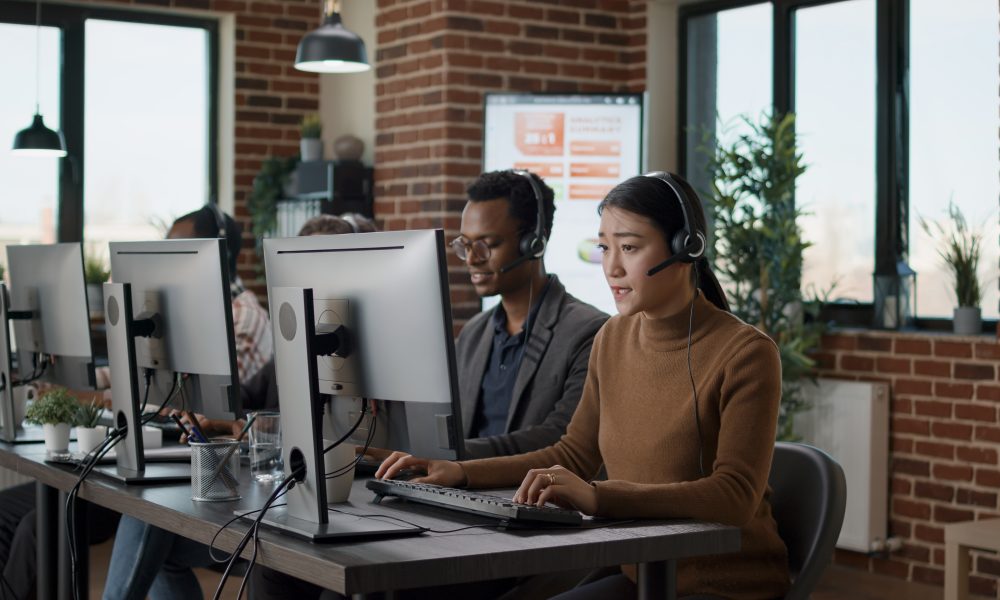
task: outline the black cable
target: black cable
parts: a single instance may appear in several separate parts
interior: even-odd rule
[[[697,269],[694,269],[696,278],[695,291],[690,304],[689,321],[689,327],[687,339],[687,366],[693,397],[693,409],[698,441],[699,467],[700,474],[702,478],[706,477],[704,465],[703,441],[700,429],[700,418],[698,408],[698,397],[691,364],[691,353],[694,311],[695,301],[699,294],[697,283]]]
[[[323,450],[323,454],[325,454],[351,437],[356,430],[360,427],[368,410],[368,405],[367,400],[363,400],[361,414],[358,420],[350,430],[339,439],[328,446]]]
[[[147,368],[144,371],[145,388],[143,400],[141,406],[139,410],[140,415],[144,413],[148,402],[151,385],[151,381],[154,371],[153,369]]]
[[[377,415],[373,412],[372,417],[371,425],[362,451],[355,456],[354,460],[347,465],[325,474],[325,479],[331,479],[342,476],[351,472],[356,466],[365,456],[373,440],[377,423]],[[335,447],[336,443],[330,446],[330,448]]]
[[[29,384],[39,379],[44,375],[47,368],[48,362],[43,353],[32,353],[32,360],[33,364],[32,369],[32,374],[26,379],[17,380],[12,382],[12,386],[20,386]],[[41,357],[40,368],[39,368],[39,360]]]
[[[170,402],[176,394],[179,386],[181,374],[177,373],[172,386],[166,397],[159,407],[156,411],[140,417],[141,419],[141,425],[146,425],[162,412]],[[147,384],[146,392],[148,397],[149,388]],[[182,389],[182,383],[179,388]]]

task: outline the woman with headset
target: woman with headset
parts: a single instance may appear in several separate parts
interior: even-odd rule
[[[722,290],[706,259],[705,216],[691,185],[676,176],[659,172],[628,179],[612,189],[601,203],[599,241],[605,276],[619,311],[596,336],[583,395],[565,436],[553,446],[525,454],[462,462],[429,460],[394,452],[380,467],[375,477],[392,478],[404,469],[422,469],[427,475],[410,481],[476,488],[518,487],[514,501],[541,505],[548,502],[606,518],[689,518],[738,526],[742,533],[742,549],[738,555],[700,557],[678,563],[678,595],[693,598],[774,598],[783,596],[789,585],[787,553],[770,512],[768,480],[781,392],[781,369],[778,351],[771,338],[732,315]],[[558,598],[635,597],[635,569],[624,565],[621,572],[566,592]],[[609,477],[604,481],[592,481],[603,465]]]

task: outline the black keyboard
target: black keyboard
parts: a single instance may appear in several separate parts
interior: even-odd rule
[[[540,525],[544,524],[581,525],[582,519],[580,512],[564,509],[514,503],[511,499],[493,495],[439,486],[431,484],[413,483],[404,481],[371,479],[367,482],[366,486],[376,494],[376,504],[385,496],[394,496],[417,502],[465,512],[500,520],[506,525]]]

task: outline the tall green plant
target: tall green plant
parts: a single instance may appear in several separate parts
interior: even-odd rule
[[[259,254],[262,238],[276,229],[277,225],[277,207],[276,203],[283,195],[284,186],[300,161],[297,155],[289,158],[272,157],[263,161],[260,172],[254,177],[252,190],[248,200],[248,208],[251,218],[251,227]]]
[[[734,314],[759,328],[774,339],[779,348],[782,366],[782,394],[777,439],[794,441],[793,415],[807,407],[802,387],[804,380],[813,377],[815,363],[809,356],[818,346],[824,327],[817,319],[820,302],[815,297],[807,298],[801,290],[803,253],[811,244],[802,238],[798,219],[803,213],[794,202],[795,180],[807,170],[796,142],[794,114],[774,117],[765,114],[756,122],[746,116],[740,119],[746,131],[729,143],[715,145],[708,150],[714,239],[714,266],[727,292]]]
[[[940,245],[938,253],[952,274],[953,288],[959,307],[979,307],[982,301],[982,289],[979,282],[978,269],[982,253],[983,232],[970,227],[959,207],[950,200],[948,210],[951,226],[947,228],[938,222],[928,221],[922,217],[919,220],[921,227],[929,236],[938,240]]]

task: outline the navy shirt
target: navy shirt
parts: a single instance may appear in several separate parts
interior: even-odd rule
[[[506,330],[507,318],[506,313],[501,303],[497,308],[491,320],[494,332],[491,353],[482,379],[480,401],[477,406],[473,427],[473,431],[476,437],[485,437],[505,433],[510,406],[517,376],[524,351],[525,329],[512,336]],[[539,308],[552,281],[550,277],[526,319],[526,325],[534,322]]]

